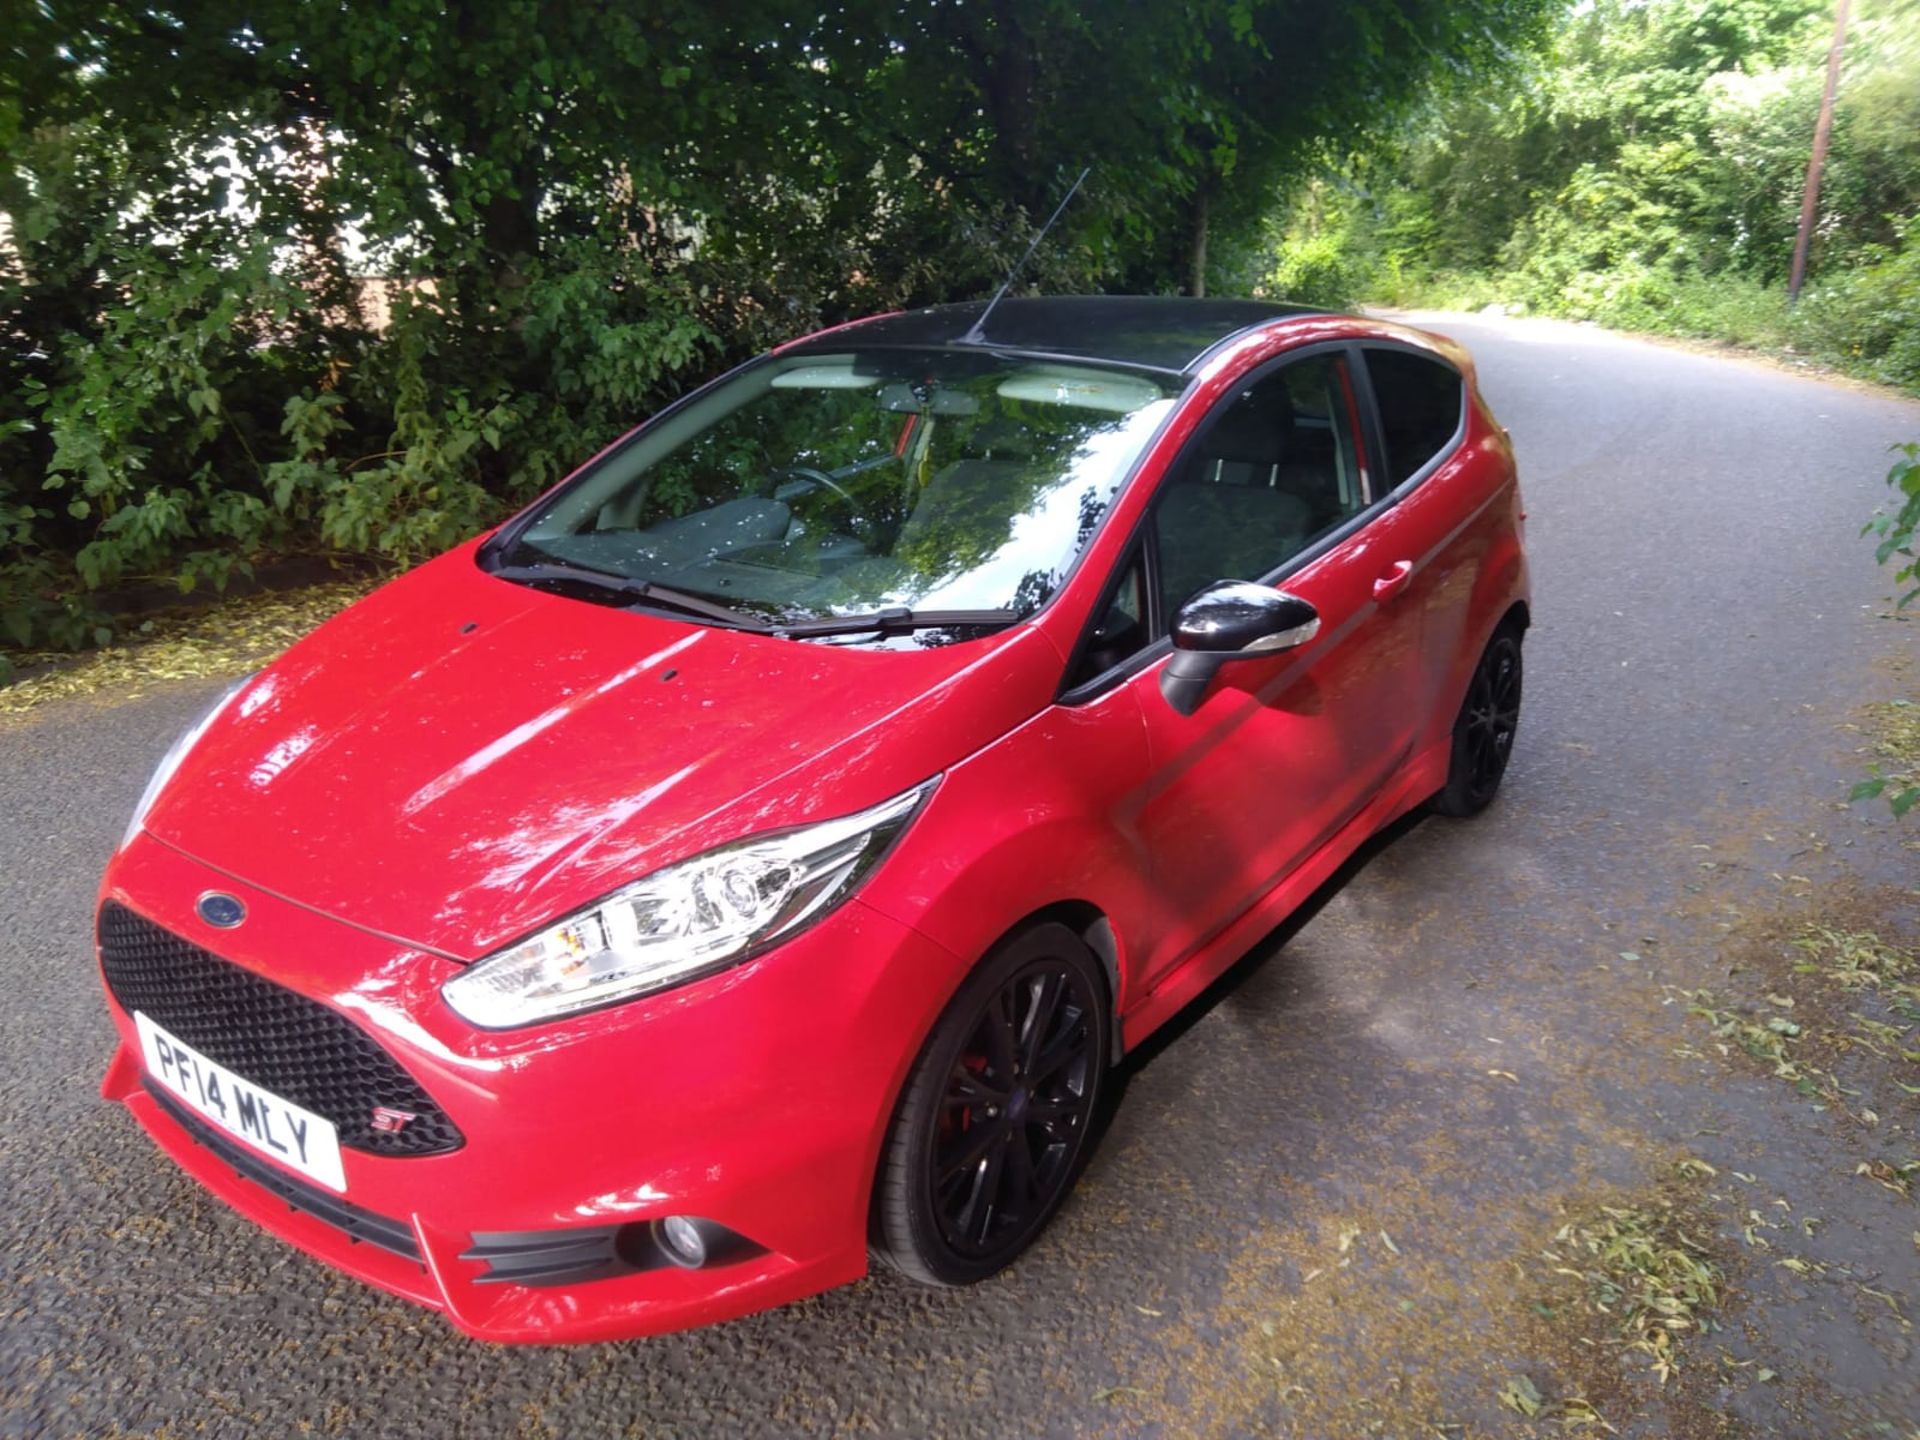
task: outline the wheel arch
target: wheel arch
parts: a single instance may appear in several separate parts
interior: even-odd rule
[[[1441,744],[1452,728],[1475,667],[1494,636],[1511,627],[1523,635],[1531,627],[1530,576],[1525,554],[1513,537],[1509,537],[1496,561],[1482,569],[1469,610],[1470,620],[1459,635],[1456,646],[1446,657],[1446,672],[1429,721],[1425,744]]]
[[[1118,1001],[1120,993],[1120,942],[1110,916],[1095,903],[1083,899],[1065,899],[1045,905],[1013,923],[981,952],[982,959],[1028,930],[1047,923],[1058,923],[1073,931],[1099,959],[1107,987],[1108,1022],[1111,1036],[1109,1065],[1117,1065],[1121,1057],[1122,1043]]]
[[[1123,1052],[1123,1037],[1118,1003],[1120,966],[1119,940],[1108,913],[1090,900],[1067,898],[1045,903],[1007,926],[996,938],[979,949],[970,964],[959,970],[917,1035],[903,1070],[894,1078],[886,1109],[886,1119],[869,1157],[866,1184],[868,1199],[867,1229],[871,1248],[877,1219],[885,1147],[917,1067],[947,1009],[981,965],[998,950],[1029,931],[1046,924],[1061,924],[1081,939],[1098,959],[1107,987],[1109,1042],[1108,1070],[1117,1068]]]
[[[1053,705],[1004,739],[948,769],[922,817],[909,827],[857,901],[909,928],[937,948],[940,958],[915,973],[911,1029],[896,1011],[897,1052],[890,1044],[884,1107],[870,1153],[870,1186],[912,1074],[943,1014],[987,957],[1037,924],[1059,923],[1092,951],[1105,986],[1109,1028],[1103,1034],[1110,1058],[1120,1053],[1118,1017],[1130,1005],[1140,955],[1150,940],[1155,917],[1149,860],[1137,823],[1138,783],[1132,777],[1148,763],[1145,726],[1121,696],[1118,713]]]

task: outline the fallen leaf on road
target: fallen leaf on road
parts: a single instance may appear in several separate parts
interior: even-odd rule
[[[1887,1292],[1866,1286],[1856,1286],[1858,1293],[1881,1301],[1889,1308],[1903,1329],[1910,1330],[1911,1324],[1904,1315],[1896,1297]]]
[[[1599,1411],[1583,1397],[1575,1396],[1561,1402],[1558,1417],[1562,1425],[1570,1430],[1595,1425],[1615,1435],[1619,1432],[1604,1420]]]
[[[1529,1377],[1522,1375],[1512,1378],[1498,1393],[1499,1402],[1505,1407],[1530,1418],[1537,1416],[1543,1407],[1544,1398]]]
[[[1902,1171],[1883,1161],[1876,1160],[1857,1165],[1855,1174],[1867,1176],[1891,1191],[1904,1196],[1911,1194],[1911,1183]]]

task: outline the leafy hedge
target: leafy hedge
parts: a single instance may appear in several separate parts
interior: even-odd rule
[[[532,494],[606,439],[613,417],[643,413],[675,376],[712,365],[719,350],[710,327],[668,286],[623,289],[590,282],[582,269],[528,278],[512,320],[478,334],[429,300],[403,297],[386,331],[338,333],[307,294],[258,252],[232,267],[174,256],[148,255],[117,269],[125,292],[102,316],[97,335],[61,348],[58,381],[30,377],[16,394],[30,414],[10,418],[0,490],[0,520],[22,549],[0,572],[0,623],[15,643],[78,644],[104,625],[84,596],[136,580],[222,586],[263,553],[316,546],[410,561],[474,532],[509,502]],[[513,383],[527,371],[546,377],[538,390]]]

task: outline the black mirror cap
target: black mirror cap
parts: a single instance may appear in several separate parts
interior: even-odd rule
[[[1283,591],[1253,582],[1222,580],[1203,588],[1181,607],[1174,622],[1172,640],[1175,649],[1213,655],[1224,659],[1289,649],[1310,641],[1319,632],[1319,613],[1309,602]]]
[[[1317,635],[1321,621],[1313,605],[1298,597],[1257,583],[1228,580],[1207,586],[1182,605],[1174,624],[1172,638],[1174,652],[1160,675],[1160,690],[1175,712],[1188,716],[1197,709],[1219,667],[1229,661],[1274,653],[1305,644]]]

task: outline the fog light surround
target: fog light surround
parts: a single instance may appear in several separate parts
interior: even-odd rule
[[[475,1231],[471,1245],[459,1258],[485,1266],[473,1283],[551,1286],[638,1275],[668,1268],[701,1269],[767,1254],[765,1248],[717,1222],[696,1217],[676,1216],[616,1224],[530,1231]]]

